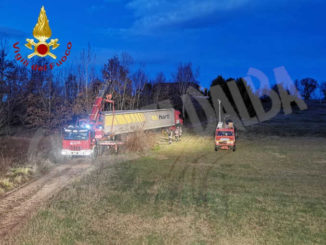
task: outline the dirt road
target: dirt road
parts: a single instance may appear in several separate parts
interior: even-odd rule
[[[46,201],[55,195],[66,186],[73,181],[91,171],[95,166],[90,160],[80,159],[76,159],[53,168],[50,172],[36,180],[26,185],[7,194],[3,197],[0,197],[0,240],[8,234],[16,230]]]

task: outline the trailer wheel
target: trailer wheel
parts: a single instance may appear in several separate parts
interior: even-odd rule
[[[171,130],[169,130],[169,144],[172,144],[173,136],[173,131]]]
[[[115,145],[114,150],[114,152],[116,155],[119,154],[119,145]]]
[[[104,152],[105,148],[105,147],[101,145],[97,146],[99,147],[98,150],[98,156],[102,156]]]

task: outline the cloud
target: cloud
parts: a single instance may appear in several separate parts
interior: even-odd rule
[[[245,6],[250,2],[255,2],[258,0],[103,0],[106,6],[118,3],[123,6],[133,14],[133,20],[128,27],[118,28],[106,28],[103,32],[111,36],[124,36],[129,35],[133,36],[138,35],[156,35],[156,34],[168,31],[175,31],[188,29],[205,28],[220,21],[220,20],[229,18],[231,12]],[[92,10],[100,8],[98,7],[92,6]]]
[[[202,24],[204,24],[203,18],[212,18],[213,15],[219,16],[218,15],[241,7],[252,0],[203,0],[199,1],[193,0],[176,0],[172,1],[166,0],[131,0],[126,6],[134,12],[135,17],[135,21],[133,25],[133,29],[144,31],[149,31],[161,28],[190,25],[200,19]]]
[[[15,29],[7,27],[1,27],[0,25],[0,38],[20,38],[26,36],[26,35],[27,34],[22,31]]]
[[[210,28],[220,23],[233,18],[240,18],[239,15],[246,16],[244,15],[256,14],[260,11],[266,12],[266,9],[277,9],[282,6],[280,9],[284,8],[284,5],[289,6],[296,5],[303,2],[308,2],[308,0],[269,0],[262,1],[256,0],[102,0],[111,6],[115,3],[118,3],[132,13],[133,19],[129,25],[119,29],[109,28],[103,32],[112,36],[141,35],[155,35],[168,32],[180,32],[180,31]],[[323,0],[309,0],[310,1],[321,1]]]

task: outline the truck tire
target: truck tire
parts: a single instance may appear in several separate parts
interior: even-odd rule
[[[216,145],[215,147],[215,151],[218,151],[218,147]]]
[[[71,156],[64,156],[63,159],[63,161],[68,161],[72,160],[73,157]]]
[[[234,145],[232,150],[233,150],[234,153],[236,150],[236,146]]]
[[[120,149],[119,145],[117,145],[114,150],[114,152],[117,156],[119,153],[119,149],[120,151],[119,147]]]
[[[97,146],[99,147],[98,150],[98,156],[102,156],[104,153],[105,147],[101,145]]]
[[[93,155],[92,153],[91,157],[94,161],[98,156],[98,148],[96,145],[94,148]]]

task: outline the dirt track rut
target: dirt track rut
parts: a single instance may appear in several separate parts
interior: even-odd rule
[[[92,170],[94,167],[90,160],[79,159],[77,160],[73,160],[57,167],[53,168],[50,172],[38,179],[22,187],[7,194],[3,197],[0,197],[0,239],[15,230],[21,225],[46,201],[55,195],[66,186],[77,178],[82,176]]]

